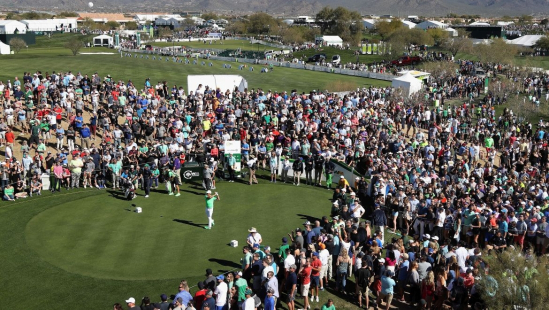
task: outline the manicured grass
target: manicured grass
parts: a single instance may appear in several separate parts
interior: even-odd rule
[[[146,43],[158,47],[164,47],[181,46],[193,48],[204,49],[224,49],[234,50],[238,49],[254,51],[263,51],[267,49],[273,49],[278,50],[278,49],[257,43],[253,44],[246,40],[218,40],[214,41],[206,40],[206,44],[202,41],[177,40],[174,42],[152,42]]]
[[[5,309],[23,309],[18,296],[23,292],[32,292],[33,298],[25,299],[25,308],[37,308],[46,304],[48,309],[66,309],[68,304],[73,309],[106,309],[116,302],[122,302],[130,296],[137,297],[149,296],[156,302],[160,293],[175,294],[180,280],[187,279],[192,286],[204,278],[204,269],[211,268],[216,275],[240,267],[241,247],[245,242],[248,227],[255,226],[262,235],[264,245],[270,245],[275,253],[286,233],[308,221],[329,214],[331,193],[325,189],[277,183],[273,184],[261,179],[259,185],[249,186],[239,183],[218,182],[216,191],[220,192],[221,200],[216,202],[214,214],[215,226],[209,231],[202,228],[205,222],[203,190],[192,186],[183,185],[181,197],[168,196],[164,191],[153,192],[147,200],[142,195],[130,202],[113,197],[109,192],[94,189],[66,191],[12,202],[3,202],[0,208],[0,233],[5,237],[0,240],[0,272],[4,286],[0,293]],[[327,292],[322,292],[322,301],[333,297],[339,309],[356,307]],[[132,212],[132,203],[143,208],[142,214]],[[233,248],[227,245],[232,239],[239,240],[239,248]]]
[[[111,55],[81,55],[73,56],[69,50],[60,48],[23,51],[16,55],[10,55],[2,56],[2,69],[0,73],[0,79],[4,81],[21,75],[25,71],[33,71],[40,70],[44,72],[61,71],[65,72],[71,69],[73,73],[79,72],[90,75],[97,71],[102,77],[111,74],[115,80],[131,80],[139,87],[144,84],[145,78],[150,78],[153,83],[160,81],[168,81],[170,86],[175,85],[187,88],[187,75],[214,74],[234,74],[241,75],[247,79],[250,88],[270,89],[279,91],[295,89],[306,92],[316,89],[323,89],[334,90],[334,83],[338,82],[348,85],[348,91],[359,86],[370,85],[382,86],[389,85],[389,82],[358,77],[296,69],[278,68],[268,73],[260,73],[261,65],[255,65],[253,73],[249,68],[238,70],[239,63],[231,63],[233,69],[223,69],[223,62],[199,59],[197,65],[181,63],[163,60],[155,60],[142,58],[140,53],[137,58],[121,57],[117,54]],[[81,52],[115,52],[115,50],[102,48],[81,49]]]

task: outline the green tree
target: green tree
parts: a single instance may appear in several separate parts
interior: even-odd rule
[[[58,17],[79,17],[79,14],[75,12],[64,11],[56,15]]]
[[[384,40],[389,37],[392,33],[400,29],[400,28],[404,28],[404,24],[398,19],[397,20],[396,18],[389,21],[385,20],[378,20],[375,24],[375,28],[377,33],[381,36],[382,40]]]
[[[96,25],[95,20],[94,22],[92,18],[86,17],[82,23],[82,27],[85,29],[92,30],[96,28]]]
[[[427,29],[427,33],[432,37],[434,41],[434,45],[437,46],[443,43],[444,41],[448,36],[448,32],[443,29],[439,28],[429,28],[431,29]]]
[[[115,21],[109,21],[106,23],[107,27],[111,30],[114,30],[118,28],[119,26],[120,28],[120,23],[119,23]]]
[[[12,50],[14,50],[15,53],[19,53],[21,50],[27,46],[26,42],[23,39],[15,37],[15,38],[10,39],[9,44]]]
[[[362,33],[364,29],[360,13],[356,11],[350,11],[343,7],[338,7],[334,9],[325,6],[316,16],[316,19],[320,25],[322,34],[338,35],[346,42],[356,45],[361,41]]]
[[[124,26],[124,29],[129,30],[137,30],[138,26],[137,22],[131,21],[127,22],[126,22]]]
[[[227,32],[235,34],[242,34],[246,33],[247,25],[245,22],[241,21],[237,21],[228,25],[225,29]]]
[[[158,30],[158,36],[161,38],[167,38],[172,36],[173,35],[173,31],[168,27],[159,27]]]
[[[533,47],[544,51],[549,51],[549,37],[545,36],[543,36],[539,39],[538,40]]]
[[[460,52],[462,52],[466,53],[472,51],[473,47],[472,40],[466,37],[457,37],[447,38],[442,44],[442,48],[450,52],[454,57]]]
[[[478,282],[479,291],[482,297],[490,309],[524,309],[537,310],[546,309],[549,302],[549,296],[546,291],[549,289],[548,264],[548,259],[544,256],[537,258],[534,256],[526,256],[517,250],[508,250],[501,253],[493,253],[490,255],[483,255],[483,259],[490,268],[487,270],[480,270],[479,274],[481,278]]]
[[[205,19],[207,22],[207,20],[211,20],[211,19],[215,20],[219,19],[219,16],[217,14],[210,12],[209,13],[205,13],[201,15],[201,18]]]
[[[523,15],[518,18],[518,23],[523,24],[531,24],[533,20],[533,17],[530,15]]]
[[[253,14],[249,16],[248,21],[246,24],[248,33],[261,35],[261,34],[265,35],[266,34],[278,33],[279,21],[268,14],[263,12],[259,12]]]
[[[76,37],[74,37],[71,39],[66,43],[65,43],[64,47],[72,51],[73,56],[76,56],[79,51],[83,46],[84,48],[84,43]]]

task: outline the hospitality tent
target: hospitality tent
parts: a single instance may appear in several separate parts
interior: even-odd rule
[[[338,36],[334,36],[324,35],[322,36],[318,36],[315,38],[315,42],[316,44],[320,44],[324,46],[337,46],[342,47],[343,45],[343,40]]]
[[[108,47],[113,45],[113,39],[111,36],[105,35],[100,35],[93,38],[93,46],[95,47],[99,46]]]
[[[507,41],[508,44],[511,44],[526,47],[531,47],[536,44],[536,43],[539,39],[543,37],[543,35],[527,35],[511,40]]]
[[[405,95],[409,96],[412,94],[417,92],[421,90],[422,86],[422,82],[416,78],[410,73],[409,72],[405,74],[392,80],[392,87],[395,88],[399,88],[403,89]]]
[[[239,75],[189,75],[187,78],[187,85],[188,83],[187,91],[188,93],[193,92],[197,90],[199,84],[203,84],[203,90],[205,86],[209,86],[210,89],[215,89],[219,88],[223,93],[227,90],[233,91],[237,86],[240,91],[244,91],[248,87],[248,83],[246,79]]]
[[[4,43],[1,40],[0,43],[0,54],[3,55],[9,54],[11,53],[11,49],[9,45]]]

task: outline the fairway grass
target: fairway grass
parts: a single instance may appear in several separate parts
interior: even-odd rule
[[[2,62],[2,69],[0,73],[0,79],[4,81],[11,80],[17,75],[20,79],[25,71],[34,72],[38,70],[45,72],[66,72],[70,70],[75,74],[79,72],[90,75],[96,72],[101,76],[112,75],[115,80],[132,80],[138,89],[143,86],[146,78],[150,78],[152,83],[160,81],[167,81],[170,87],[176,85],[187,89],[187,75],[232,74],[241,75],[247,79],[249,88],[280,91],[296,89],[301,92],[308,92],[314,89],[319,90],[342,91],[371,85],[378,86],[388,86],[390,82],[359,77],[297,69],[275,67],[274,71],[267,73],[260,73],[262,65],[250,65],[246,68],[239,70],[240,63],[231,62],[232,69],[222,68],[227,62],[199,59],[197,64],[176,63],[162,56],[162,60],[155,60],[143,58],[138,53],[138,58],[132,57],[120,57],[120,55],[89,54],[72,56],[69,50],[59,48],[22,51],[18,54],[1,56]],[[80,51],[84,53],[103,52],[111,52],[115,50],[103,48],[87,48]],[[345,85],[347,89],[333,89],[336,84]],[[250,66],[254,67],[254,71],[250,71]]]

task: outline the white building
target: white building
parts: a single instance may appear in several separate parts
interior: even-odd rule
[[[0,34],[25,34],[26,32],[26,26],[24,23],[14,20],[0,20]]]
[[[363,19],[363,24],[366,29],[375,29],[376,25],[376,20],[372,19]]]
[[[54,19],[32,20],[22,20],[21,22],[25,24],[28,31],[70,31],[77,28],[77,18],[65,18],[61,19]]]
[[[444,29],[448,28],[448,25],[438,21],[425,21],[416,25],[416,28],[422,29],[424,30],[434,28]]]
[[[416,27],[416,24],[410,21],[404,20],[402,22],[404,25],[405,26],[410,29],[412,29]]]
[[[324,35],[322,36],[318,36],[315,38],[315,42],[316,44],[320,44],[324,46],[337,46],[342,47],[343,45],[343,40],[338,36],[334,36]]]

